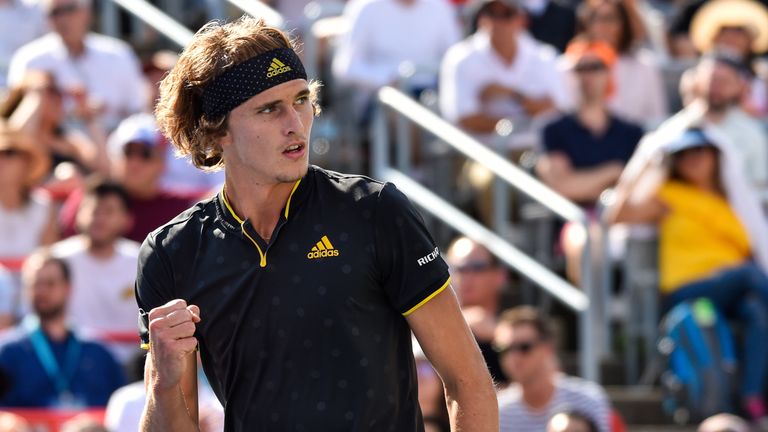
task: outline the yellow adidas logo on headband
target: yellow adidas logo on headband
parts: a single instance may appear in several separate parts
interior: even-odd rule
[[[289,67],[276,58],[273,58],[269,68],[268,68],[266,76],[270,78],[275,76],[293,70]]]

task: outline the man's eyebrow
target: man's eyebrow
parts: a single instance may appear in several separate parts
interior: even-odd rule
[[[275,100],[264,103],[254,108],[256,110],[261,110],[266,108],[270,108],[275,106],[282,102],[282,100],[278,99],[279,100]],[[310,95],[310,93],[311,93],[309,89],[303,89],[296,94],[295,98],[305,97]]]

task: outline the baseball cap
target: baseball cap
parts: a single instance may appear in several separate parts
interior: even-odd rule
[[[675,154],[691,148],[702,147],[715,146],[713,139],[708,133],[701,129],[697,128],[692,128],[684,131],[680,134],[669,141],[664,145],[664,149],[667,154]]]
[[[122,121],[108,139],[108,147],[111,154],[116,155],[121,155],[125,146],[130,143],[140,143],[150,148],[165,147],[165,139],[159,131],[154,116],[147,113],[141,113],[130,116]]]

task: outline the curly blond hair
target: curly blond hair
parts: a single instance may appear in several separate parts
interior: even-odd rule
[[[195,35],[190,45],[185,48],[174,67],[161,82],[159,100],[156,106],[155,113],[159,128],[171,141],[181,156],[190,156],[194,165],[200,169],[214,171],[223,167],[222,150],[218,140],[226,134],[228,114],[208,119],[202,112],[202,95],[207,85],[230,68],[264,52],[282,48],[296,49],[294,42],[281,30],[267,25],[260,19],[244,17],[230,23],[212,21],[203,26]],[[317,102],[319,83],[313,80],[310,84],[310,99],[315,110],[315,114],[319,113]]]

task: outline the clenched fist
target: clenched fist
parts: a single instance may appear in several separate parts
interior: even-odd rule
[[[200,322],[200,309],[195,305],[187,305],[186,300],[176,299],[169,302],[162,306],[152,309],[149,314],[149,334],[150,338],[152,370],[150,380],[152,386],[158,390],[167,390],[176,386],[180,383],[185,364],[185,358],[196,350],[197,341],[194,337],[196,323]]]

